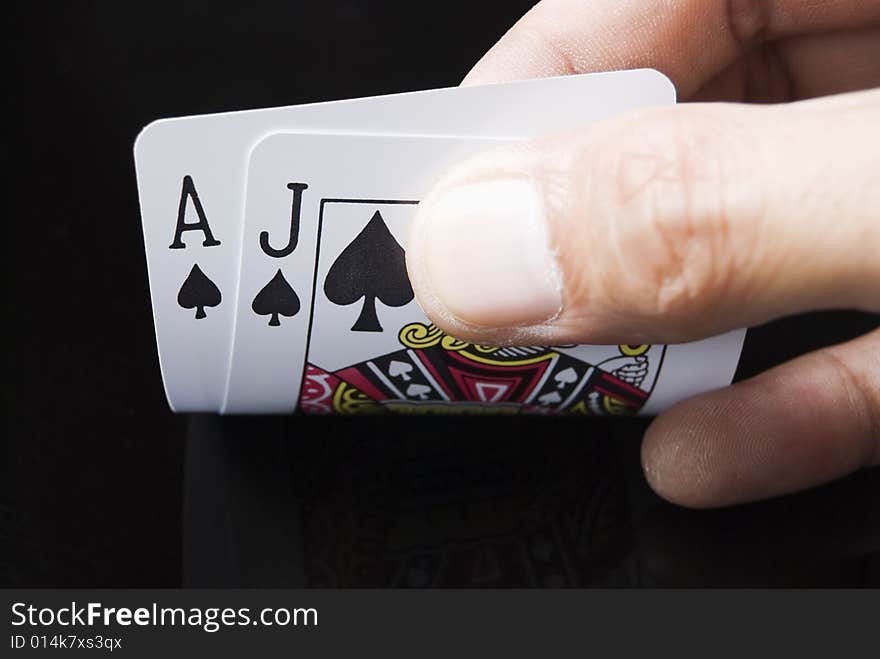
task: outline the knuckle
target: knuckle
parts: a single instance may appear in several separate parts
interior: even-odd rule
[[[875,380],[876,374],[880,368],[880,351],[870,350],[860,356],[866,360],[860,364],[852,364],[852,358],[834,348],[830,348],[816,353],[818,358],[824,361],[830,374],[831,386],[840,394],[834,397],[837,403],[846,407],[846,416],[854,421],[857,436],[863,440],[863,447],[858,462],[864,466],[880,464],[880,388]],[[880,340],[880,330],[876,330],[872,333],[873,339]]]
[[[561,39],[555,30],[547,28],[541,24],[525,23],[518,26],[517,36],[526,46],[527,52],[538,53],[542,56],[544,60],[552,64],[550,69],[556,75],[570,75],[579,73],[581,69],[564,45],[565,41]]]
[[[592,223],[602,232],[612,262],[602,269],[611,280],[603,282],[607,291],[616,291],[628,308],[650,315],[693,318],[693,313],[722,304],[735,275],[742,272],[739,262],[755,252],[740,243],[755,233],[737,225],[737,246],[731,245],[732,187],[735,183],[740,140],[714,116],[699,113],[664,110],[620,124],[603,138],[612,141],[597,151],[604,155],[592,161],[591,207],[600,206],[601,221]]]
[[[742,49],[746,49],[757,39],[761,38],[770,24],[770,15],[769,4],[764,0],[725,0],[727,30],[736,44]]]

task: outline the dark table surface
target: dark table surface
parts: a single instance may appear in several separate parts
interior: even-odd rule
[[[284,3],[178,2],[122,3],[109,1],[48,4],[15,2],[8,6],[11,120],[5,158],[12,185],[6,223],[7,321],[14,334],[7,350],[7,468],[0,520],[0,583],[27,586],[289,585],[855,585],[879,582],[878,469],[809,492],[722,511],[688,512],[663,503],[647,489],[636,459],[644,421],[338,419],[181,417],[167,411],[155,349],[131,150],[138,129],[159,117],[299,103],[453,85],[531,2],[441,3],[366,2]],[[877,320],[856,314],[818,314],[756,330],[743,374],[824,343],[856,335]]]

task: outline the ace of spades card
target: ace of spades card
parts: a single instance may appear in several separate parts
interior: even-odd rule
[[[679,346],[642,345],[509,347],[471,345],[446,335],[429,323],[415,300],[406,272],[405,254],[408,231],[419,201],[439,174],[451,164],[500,141],[474,138],[298,134],[280,134],[265,138],[252,152],[247,184],[241,279],[237,299],[233,350],[224,413],[249,412],[369,413],[374,411],[431,412],[456,411],[551,414],[632,414],[656,411],[690,394],[729,383],[739,354],[743,331]]]

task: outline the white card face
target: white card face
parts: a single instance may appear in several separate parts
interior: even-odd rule
[[[536,80],[499,85],[445,89],[293,107],[161,120],[144,128],[134,147],[155,327],[165,388],[169,403],[175,411],[217,411],[222,404],[230,361],[236,291],[241,250],[245,178],[249,148],[262,137],[275,132],[350,132],[384,134],[440,134],[508,138],[523,138],[570,128],[641,106],[674,103],[674,89],[666,77],[650,69]]]
[[[231,373],[225,413],[281,413],[296,410],[313,413],[350,413],[386,410],[415,412],[459,410],[551,414],[628,414],[658,411],[686,396],[729,383],[739,358],[744,330],[685,346],[568,346],[503,348],[473,345],[451,339],[429,323],[416,302],[406,274],[405,253],[408,232],[417,204],[443,168],[498,141],[470,138],[296,134],[276,134],[261,141],[253,151],[248,178],[244,245]],[[297,247],[288,253],[269,252],[294,241]]]
[[[360,355],[396,346],[390,331],[375,331],[378,320],[364,331],[347,332],[358,320],[357,297],[347,306],[330,303],[322,288],[329,266],[326,259],[336,257],[363,230],[375,211],[380,211],[390,239],[400,245],[396,260],[396,279],[408,287],[402,251],[407,227],[418,200],[442,168],[499,142],[485,139],[428,137],[400,138],[377,136],[302,134],[275,134],[261,141],[252,153],[247,186],[243,249],[234,342],[224,413],[284,413],[295,409],[303,373],[310,324],[320,321],[320,328],[312,330],[313,349],[329,367],[351,363]],[[270,325],[255,300],[280,269],[301,301],[301,312],[291,317],[280,316],[278,325]],[[306,184],[301,193],[296,249],[281,258],[266,254],[261,237],[266,231],[270,248],[289,242],[295,204],[290,184]],[[379,307],[389,328],[406,318],[422,317],[410,291],[405,304],[394,307],[378,301],[368,311]],[[366,245],[360,258],[353,261],[354,268],[337,276],[355,285],[365,277],[364,265],[371,248]],[[315,265],[320,236],[322,254]],[[347,298],[340,292],[333,296],[338,302]],[[316,291],[314,312],[312,308],[313,287]],[[385,256],[376,250],[377,259]]]

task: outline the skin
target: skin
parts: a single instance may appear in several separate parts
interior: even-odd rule
[[[640,67],[656,68],[674,80],[682,105],[639,111],[580,130],[488,152],[450,170],[425,201],[453,187],[491,180],[527,179],[545,193],[547,231],[561,277],[561,312],[542,322],[500,326],[490,318],[458,318],[417,265],[422,257],[417,239],[407,256],[416,296],[433,322],[454,336],[483,343],[602,343],[626,336],[631,343],[685,342],[806,310],[842,308],[880,312],[880,89],[880,42],[880,0],[542,0],[475,65],[462,84],[483,84],[517,79]],[[662,497],[688,507],[715,507],[780,495],[825,482],[880,461],[880,329],[855,340],[805,355],[746,381],[684,401],[654,420],[643,442],[642,461],[647,480]],[[429,202],[416,219],[415,234],[431,210]],[[599,256],[589,247],[597,241],[610,246]]]

